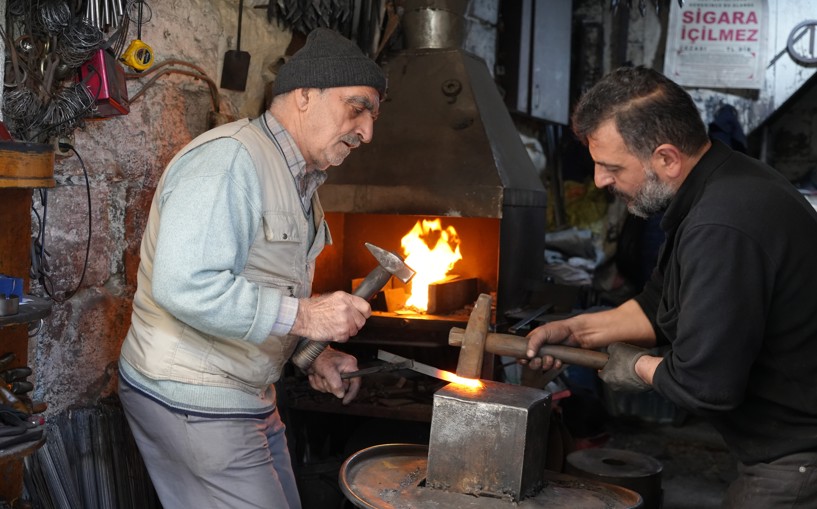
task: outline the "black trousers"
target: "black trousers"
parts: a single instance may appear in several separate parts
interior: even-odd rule
[[[722,509],[817,509],[817,452],[810,453],[799,453],[783,457],[772,462],[749,465],[738,463],[738,477],[730,486],[722,505]]]

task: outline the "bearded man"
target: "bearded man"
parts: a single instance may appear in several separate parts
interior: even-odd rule
[[[792,184],[774,169],[717,141],[711,141],[694,102],[684,89],[654,70],[641,67],[619,69],[607,75],[584,95],[574,111],[572,126],[579,139],[587,145],[595,165],[594,182],[625,200],[631,213],[644,217],[664,211],[661,226],[666,236],[653,274],[642,293],[616,308],[543,324],[528,335],[528,365],[535,369],[560,368],[561,362],[549,356],[537,357],[538,348],[547,343],[560,343],[594,349],[606,347],[610,356],[600,376],[611,389],[632,392],[654,390],[679,407],[710,420],[738,460],[738,476],[724,497],[724,508],[817,508],[817,213]],[[646,347],[670,346],[662,357],[654,356]]]

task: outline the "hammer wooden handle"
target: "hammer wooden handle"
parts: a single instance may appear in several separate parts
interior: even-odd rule
[[[602,352],[561,345],[543,345],[538,352],[539,356],[549,355],[565,363],[597,369],[602,369],[608,361],[608,355]],[[498,355],[520,358],[527,358],[527,338],[508,334],[494,333],[488,333],[485,342],[485,351]],[[465,329],[454,327],[449,334],[449,345],[458,347],[462,345]]]

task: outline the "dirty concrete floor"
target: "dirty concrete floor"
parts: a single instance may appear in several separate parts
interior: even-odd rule
[[[736,462],[727,449],[720,436],[710,425],[696,418],[685,418],[679,423],[654,423],[631,417],[617,417],[608,422],[607,427],[610,438],[604,447],[628,450],[651,456],[661,462],[663,467],[662,473],[663,509],[718,509],[727,487],[736,474]]]

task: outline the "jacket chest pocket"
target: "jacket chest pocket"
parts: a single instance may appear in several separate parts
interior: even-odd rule
[[[303,283],[302,276],[304,251],[301,241],[303,237],[300,231],[299,224],[294,216],[281,213],[271,213],[265,212],[262,217],[262,224],[257,235],[256,240],[251,248],[243,273],[247,279],[268,286],[283,288],[290,288],[289,292],[294,295],[299,293],[299,289]]]
[[[269,212],[263,212],[263,228],[264,236],[267,242],[277,242],[297,244],[301,242],[301,236],[298,222],[294,216],[290,214],[286,214]]]

